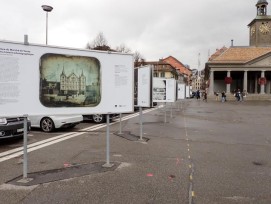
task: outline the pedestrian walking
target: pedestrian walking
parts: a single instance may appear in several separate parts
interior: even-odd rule
[[[196,95],[197,100],[201,99],[200,98],[200,92],[201,91],[197,90]]]

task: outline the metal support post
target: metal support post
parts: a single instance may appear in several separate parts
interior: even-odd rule
[[[166,110],[167,112],[166,108],[166,104],[165,102],[165,107],[164,108],[165,112],[164,123],[167,123],[167,115]]]
[[[27,115],[22,116],[24,117],[24,137],[23,141],[24,147],[23,154],[24,152],[23,157],[23,179],[27,179],[28,169],[28,165],[27,150],[27,130],[28,132],[27,127]]]
[[[122,113],[120,113],[119,116],[120,120],[119,125],[119,134],[122,134]]]
[[[110,164],[110,129],[109,118],[109,114],[107,114],[106,117],[107,124],[106,133],[106,164],[103,165],[103,167],[108,167],[108,168],[113,166],[115,164]]]
[[[138,139],[142,141],[143,139],[143,120],[142,107],[140,107],[140,118],[139,116],[140,122],[140,139]]]
[[[171,118],[173,118],[173,114],[172,101],[171,104]]]

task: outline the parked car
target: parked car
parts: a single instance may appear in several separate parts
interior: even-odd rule
[[[0,117],[0,139],[15,138],[23,138],[24,132],[24,117]],[[27,130],[29,131],[31,127],[30,121],[28,119],[27,126]]]
[[[74,127],[82,121],[83,121],[83,116],[81,115],[59,115],[55,116],[51,115],[47,116],[48,115],[29,115],[29,118],[31,122],[31,127],[41,128],[42,131],[47,132],[51,132],[57,128],[72,128]]]
[[[106,122],[106,114],[94,114],[90,115],[83,115],[83,120],[85,121],[89,120],[94,122],[95,123],[102,123]],[[112,120],[114,118],[118,117],[118,114],[110,114],[110,120]]]

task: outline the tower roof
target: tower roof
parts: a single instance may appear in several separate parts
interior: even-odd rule
[[[267,16],[267,8],[268,4],[267,0],[258,0],[257,5],[256,3],[257,12],[257,16]]]
[[[256,5],[256,6],[261,4],[265,4],[268,5],[268,4],[267,0],[259,0]]]

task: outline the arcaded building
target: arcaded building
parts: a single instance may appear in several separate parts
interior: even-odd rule
[[[245,91],[249,93],[248,96],[256,98],[266,98],[271,97],[271,16],[267,15],[268,2],[265,0],[259,0],[256,5],[257,16],[248,24],[249,30],[249,46],[242,47],[232,46],[229,48],[224,48],[218,51],[212,56],[210,58],[205,67],[205,77],[208,89],[208,93],[211,97],[215,92],[220,92],[225,91],[229,94],[234,92],[234,90],[240,89],[241,91]]]

